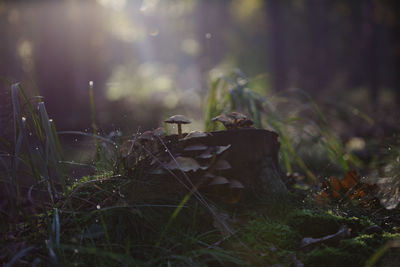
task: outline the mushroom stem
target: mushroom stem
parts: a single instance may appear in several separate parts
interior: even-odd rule
[[[182,130],[181,123],[178,123],[178,139],[181,139],[182,137]]]

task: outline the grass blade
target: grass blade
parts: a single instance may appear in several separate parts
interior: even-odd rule
[[[59,217],[58,210],[59,209],[55,208],[54,219],[53,218],[52,229],[52,234],[53,234],[55,238],[55,242],[56,246],[59,246],[60,242],[60,222]]]
[[[10,267],[14,265],[20,259],[25,256],[32,250],[36,247],[32,246],[26,247],[28,248],[23,249],[16,254],[9,262],[4,265],[4,267]]]

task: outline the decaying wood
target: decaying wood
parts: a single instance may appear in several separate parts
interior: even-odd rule
[[[187,172],[186,177],[179,172],[174,171],[175,177],[167,171],[163,174],[145,173],[149,166],[144,166],[143,176],[130,184],[127,191],[131,199],[137,199],[161,197],[167,194],[176,193],[187,193],[188,191],[182,183],[191,189],[194,184],[201,190],[207,190],[207,179],[204,174],[212,172],[216,175],[225,176],[227,179],[240,181],[244,186],[243,193],[244,197],[249,196],[268,197],[280,197],[287,194],[287,189],[282,180],[282,173],[279,167],[278,160],[279,143],[277,134],[266,130],[249,128],[226,131],[211,132],[208,136],[179,141],[177,135],[171,135],[164,138],[163,142],[174,157],[184,154],[183,148],[191,145],[202,144],[210,147],[230,145],[230,148],[219,157],[225,160],[231,165],[231,169],[221,170],[213,170],[215,162],[215,157],[208,162],[202,164],[211,164],[209,168],[204,170],[200,169],[195,172]],[[156,163],[152,168],[156,165],[158,169],[162,169],[162,164]],[[186,180],[187,176],[190,180],[190,182]],[[164,153],[163,157],[169,156]],[[176,181],[178,176],[180,181]]]

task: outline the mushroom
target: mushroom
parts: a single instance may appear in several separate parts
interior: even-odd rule
[[[146,131],[142,133],[138,139],[141,140],[147,141],[151,141],[154,140],[154,135],[152,131]]]
[[[164,128],[162,127],[160,127],[154,130],[153,131],[153,135],[156,137],[162,138],[166,136],[166,132]]]
[[[220,176],[216,176],[210,179],[212,180],[207,184],[213,189],[215,195],[216,196],[220,198],[224,198],[224,197],[227,193],[228,188],[227,187],[228,183],[229,185],[229,181],[227,178]]]
[[[217,146],[213,149],[215,149],[215,153],[218,155],[221,154],[231,147],[231,144],[229,144],[225,146]]]
[[[181,125],[184,124],[188,124],[192,122],[189,119],[182,115],[175,115],[170,117],[163,122],[171,124],[177,124],[178,126],[178,139],[181,139],[182,137],[182,130]]]
[[[241,113],[235,112],[231,112],[230,114],[226,115],[221,115],[214,118],[211,120],[221,122],[228,130],[232,129],[243,128],[250,128],[253,126],[254,122],[245,115]]]
[[[224,115],[220,115],[216,117],[212,118],[212,121],[218,121],[222,123],[231,122],[232,120],[231,118],[223,114]]]
[[[168,163],[167,163],[165,167],[170,170],[180,170],[184,172],[194,171],[194,172],[201,168],[200,164],[195,160],[193,158],[185,157],[180,157],[180,156],[172,160]]]
[[[196,138],[209,136],[210,134],[204,132],[196,131],[192,131],[188,133],[182,140],[186,140],[184,141],[191,139]]]
[[[206,164],[202,164],[199,169],[204,170],[206,170],[210,168],[210,165]]]
[[[197,158],[204,159],[209,159],[213,157],[213,154],[211,150],[212,149],[208,149],[202,153],[198,156],[197,157]]]
[[[229,180],[222,176],[216,176],[214,177],[213,177],[211,181],[210,181],[208,185],[212,186],[215,185],[222,185],[229,184]]]
[[[233,119],[235,124],[240,120],[247,119],[247,116],[241,113],[236,112],[232,112],[226,116],[230,117],[229,118]]]
[[[204,159],[209,159],[213,157],[215,155],[219,155],[221,154],[231,147],[231,145],[229,144],[226,146],[219,146],[211,147],[199,155],[198,154],[197,158]]]
[[[235,125],[233,119],[225,115],[220,115],[211,119],[214,121],[217,121],[222,123],[228,130],[235,128]]]
[[[194,144],[190,145],[184,148],[184,151],[202,151],[207,150],[208,146],[201,144]]]
[[[183,154],[186,156],[193,157],[193,158],[197,156],[205,151],[207,151],[209,147],[203,144],[198,143],[196,144],[192,144],[188,145],[183,148]]]
[[[245,115],[241,113],[236,112],[232,112],[226,116],[230,117],[229,118],[233,119],[233,122],[235,126],[235,128],[249,128],[253,127],[254,122]]]
[[[208,178],[206,179],[217,177],[212,173],[208,172],[204,174],[204,178]]]
[[[230,183],[229,187],[232,189],[243,189],[244,187],[244,186],[240,181],[233,179],[229,181],[229,185]]]
[[[218,171],[230,169],[231,167],[231,165],[225,160],[221,159],[217,161],[214,166],[214,169]]]

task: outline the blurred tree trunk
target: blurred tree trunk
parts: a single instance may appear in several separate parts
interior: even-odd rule
[[[400,107],[400,16],[400,1],[396,0],[392,0],[394,1],[393,8],[394,6],[396,20],[394,24],[393,31],[393,35],[394,49],[393,56],[395,59],[395,71],[394,86],[394,90],[396,94],[397,99],[397,103]]]
[[[227,45],[224,40],[224,32],[232,29],[232,22],[229,11],[229,8],[227,8],[228,2],[224,1],[198,1],[195,16],[195,30],[197,35],[197,39],[201,45],[202,49],[198,56],[198,66],[201,77],[201,84],[202,90],[206,91],[209,86],[209,71],[221,62],[224,58]],[[207,17],[203,15],[207,13]]]
[[[287,84],[287,69],[285,49],[285,22],[283,17],[284,3],[286,2],[282,1],[271,0],[266,2],[265,6],[268,22],[270,26],[270,30],[269,53],[267,53],[268,59],[266,60],[270,60],[270,72],[272,75],[273,88],[278,91],[286,88]]]
[[[375,7],[373,1],[367,1],[364,6],[364,10],[366,19],[365,24],[365,32],[367,44],[365,55],[367,59],[367,81],[369,89],[369,96],[372,104],[375,109],[378,105],[379,91],[380,84],[379,73],[379,68],[378,51],[379,47],[378,32],[378,26],[374,15],[374,11]]]

